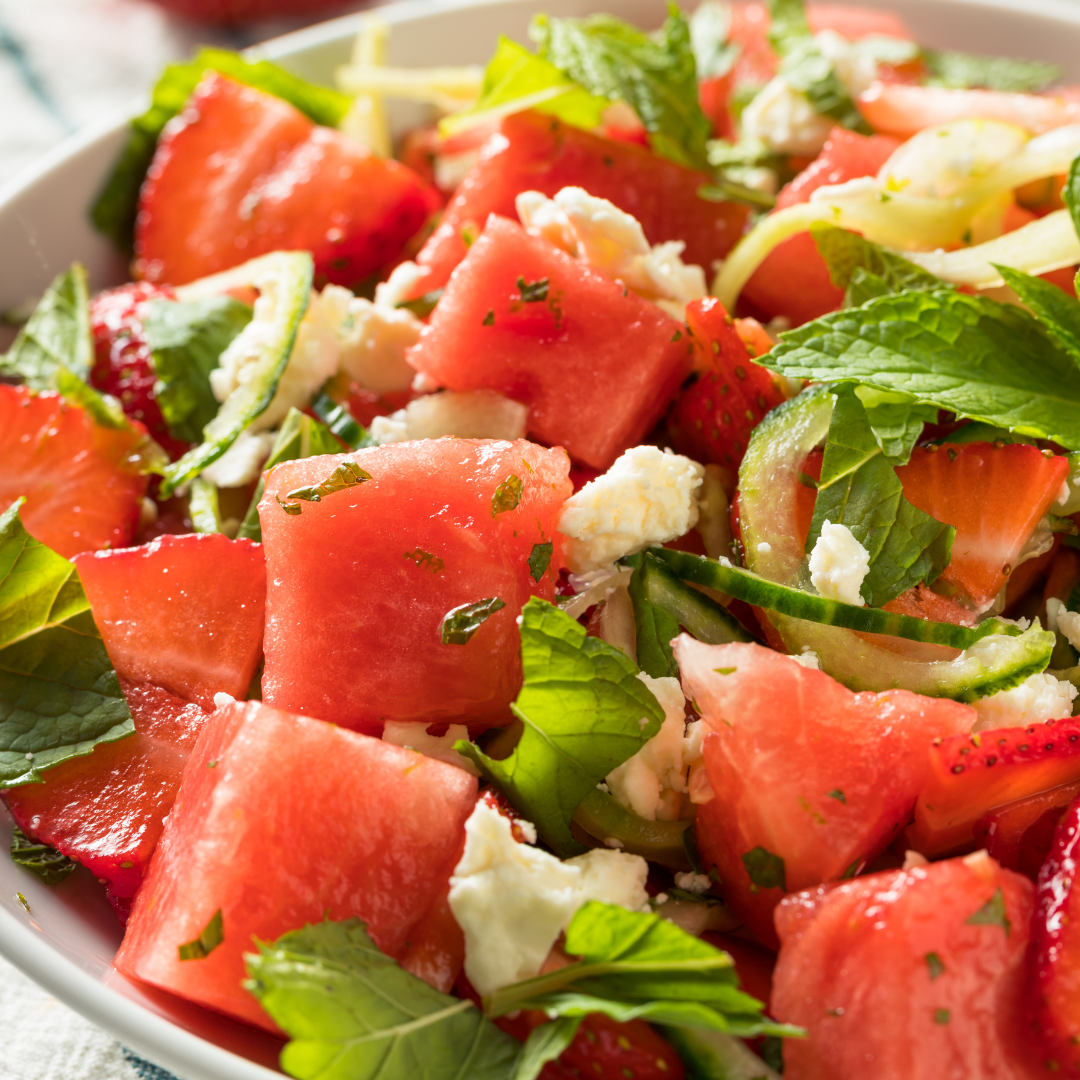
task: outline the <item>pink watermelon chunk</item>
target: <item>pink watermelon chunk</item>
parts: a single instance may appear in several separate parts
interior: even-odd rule
[[[263,692],[265,703],[378,735],[385,720],[469,723],[474,729],[506,722],[520,683],[518,613],[532,594],[551,601],[560,567],[562,538],[554,530],[561,506],[571,492],[567,454],[525,442],[443,439],[383,445],[340,456],[326,456],[282,463],[268,474],[260,515],[269,576]],[[443,644],[442,619],[453,609],[495,597],[504,603],[462,644]],[[291,490],[324,482],[342,463],[359,465],[372,479],[311,502],[294,502],[288,514],[280,504]],[[551,544],[551,562],[535,581],[529,562],[535,548]]]
[[[270,942],[287,931],[324,919],[362,918],[379,947],[397,959],[405,955],[410,932],[440,895],[460,852],[464,824],[476,800],[477,780],[461,769],[321,721],[284,713],[255,701],[231,705],[214,713],[195,747],[146,880],[135,901],[124,941],[114,963],[122,973],[272,1031],[275,1026],[241,984],[245,976],[242,955],[253,948],[253,937]],[[197,938],[220,910],[223,941],[203,959],[180,960],[178,947]]]

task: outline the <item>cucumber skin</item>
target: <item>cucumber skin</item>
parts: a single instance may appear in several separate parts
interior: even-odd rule
[[[938,659],[913,659],[880,646],[853,631],[772,613],[770,619],[791,653],[810,649],[818,654],[822,669],[853,690],[882,691],[901,687],[924,695],[972,701],[1018,685],[1028,677],[1046,669],[1055,643],[1054,635],[1041,629],[1038,623],[1017,637],[989,636],[957,656]],[[795,499],[803,459],[826,438],[834,399],[828,387],[816,385],[770,412],[754,431],[740,470],[739,483],[740,520],[748,568],[762,577],[793,588],[805,587],[805,561],[795,525]],[[762,541],[770,546],[763,555],[757,548]]]
[[[708,1030],[669,1026],[661,1026],[660,1031],[676,1050],[685,1067],[687,1080],[782,1080],[781,1076],[758,1057],[740,1040],[724,1033]]]

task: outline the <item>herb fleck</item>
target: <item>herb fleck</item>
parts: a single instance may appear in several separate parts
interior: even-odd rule
[[[846,805],[846,797],[844,793],[841,789],[835,789],[828,793],[828,797],[835,799]]]
[[[528,559],[530,574],[534,582],[538,583],[543,577],[549,566],[553,552],[553,541],[548,541],[544,543],[538,543],[534,545]]]
[[[497,488],[492,498],[492,518],[502,513],[514,510],[519,505],[523,492],[523,481],[515,474],[510,474]]]
[[[949,1023],[951,1016],[950,1010],[943,1008],[937,1008],[934,1013],[934,1019],[936,1024],[944,1025]]]
[[[506,606],[499,597],[484,599],[454,608],[445,615],[441,624],[441,640],[444,645],[465,645],[484,622],[493,614]]]
[[[928,952],[924,958],[928,968],[930,981],[934,981],[945,972],[945,967],[939,955],[935,952]]]
[[[544,302],[548,299],[549,279],[543,278],[531,283],[526,282],[523,277],[518,277],[517,286],[520,292],[521,302],[526,303]]]
[[[786,877],[784,860],[761,846],[757,846],[742,856],[742,861],[753,884],[759,888],[778,888],[786,892]]]
[[[713,668],[714,672],[725,676],[736,672],[738,667],[723,667],[714,669]]]
[[[286,499],[316,503],[328,496],[352,487],[358,486],[372,479],[372,475],[352,461],[346,461],[333,470],[329,476],[319,484],[295,489],[287,493]],[[302,512],[302,508],[294,503],[295,508],[291,508],[279,498],[278,502],[286,512],[295,515]]]
[[[490,309],[482,321],[482,325],[486,327],[489,326],[493,326],[495,322],[495,315],[493,309]]]
[[[1007,938],[1011,932],[1011,923],[1007,916],[1003,893],[1000,886],[991,898],[977,911],[970,916],[965,922],[970,925],[990,925],[1001,926],[1004,930]]]
[[[20,828],[16,827],[12,835],[10,850],[12,861],[40,877],[46,884],[53,885],[65,879],[75,867],[75,863],[52,847],[28,838]]]
[[[444,561],[431,553],[424,551],[418,547],[415,551],[405,551],[403,558],[414,561],[418,567],[430,569],[433,574],[437,574],[444,569]]]
[[[195,940],[178,946],[179,959],[183,961],[204,959],[223,942],[224,938],[222,916],[222,910],[219,908],[202,931]]]

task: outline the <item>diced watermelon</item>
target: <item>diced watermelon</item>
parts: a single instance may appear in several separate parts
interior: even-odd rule
[[[1029,1034],[1023,1029],[1024,966],[1033,904],[1033,886],[1027,879],[997,866],[985,853],[905,870],[894,870],[804,892],[784,900],[775,914],[782,945],[773,983],[772,1010],[777,1019],[805,1027],[809,1037],[784,1042],[785,1076],[801,1080],[900,1080],[924,1078],[967,1080],[1025,1080],[1044,1073],[1032,1058]]]
[[[515,619],[531,594],[551,601],[562,564],[562,537],[555,531],[558,514],[571,491],[566,454],[524,442],[445,439],[390,444],[349,454],[284,462],[269,473],[259,512],[269,575],[263,692],[266,703],[371,733],[380,733],[384,720],[468,722],[474,729],[509,721],[509,706],[520,686],[519,635]],[[492,597],[504,602],[464,644],[442,644],[441,624],[450,610]],[[345,463],[355,463],[373,478],[315,501],[292,504],[303,512],[288,514],[279,503],[294,489],[319,484]],[[545,544],[552,544],[549,566],[540,566]],[[535,549],[538,582],[528,566]]]
[[[404,956],[410,932],[445,886],[461,846],[464,824],[476,800],[477,780],[464,770],[321,721],[280,712],[256,701],[217,710],[205,728],[188,763],[179,793],[144,884],[136,898],[116,966],[122,973],[273,1031],[275,1027],[241,983],[245,976],[242,955],[253,948],[254,938],[268,942],[307,923],[356,917],[364,919],[376,945],[395,958]],[[178,946],[196,940],[219,911],[224,940],[203,959],[180,960]]]
[[[52,846],[85,867],[108,886],[107,893],[122,920],[141,881],[175,797],[186,760],[208,715],[203,709],[154,687],[133,686],[124,682],[124,690],[136,727],[136,734],[122,740],[97,746],[91,754],[66,761],[42,774],[45,782],[6,790],[3,796],[18,825],[29,835]]]
[[[464,935],[455,918],[449,904],[449,878],[445,886],[432,902],[430,907],[410,932],[407,949],[400,962],[403,968],[445,993],[450,991],[463,971],[465,952]],[[464,836],[459,853],[450,864],[456,866],[464,849]]]
[[[409,351],[409,362],[438,383],[456,391],[493,389],[529,405],[528,434],[547,445],[562,445],[577,462],[603,470],[610,466],[623,450],[640,442],[662,414],[691,368],[691,344],[684,328],[655,305],[630,293],[624,286],[597,273],[541,237],[529,236],[516,222],[493,216],[451,279],[418,344]]]
[[[515,197],[524,190],[537,190],[551,198],[565,186],[581,186],[591,195],[607,199],[639,221],[650,244],[671,240],[685,240],[684,262],[701,265],[709,275],[714,261],[724,257],[738,240],[746,219],[746,208],[734,203],[705,201],[696,194],[709,178],[634,145],[588,133],[541,114],[526,112],[507,117],[484,147],[479,161],[469,173],[446,208],[441,223],[418,254],[417,262],[429,270],[420,291],[441,287],[467,252],[466,233],[480,234],[491,214],[516,218]]]
[[[702,859],[718,868],[724,902],[767,944],[772,939],[771,911],[784,893],[854,875],[892,841],[908,821],[928,766],[927,750],[934,738],[969,730],[976,717],[971,706],[899,690],[853,693],[829,676],[756,644],[705,645],[683,634],[674,645],[685,694],[693,700],[709,730],[703,745],[705,765],[715,798],[699,807],[695,830]]]
[[[118,675],[131,682],[152,684],[180,697],[211,708],[217,691],[244,698],[261,656],[267,576],[261,546],[246,540],[231,540],[220,534],[190,534],[181,536],[165,535],[142,547],[81,555],[75,562],[95,619]]]
[[[20,513],[25,527],[36,539],[68,558],[80,552],[129,545],[138,525],[141,501],[147,487],[147,477],[140,472],[139,452],[146,430],[136,422],[130,431],[98,426],[85,411],[51,392],[36,394],[24,387],[0,384],[0,506],[5,508],[22,495],[27,499]]]

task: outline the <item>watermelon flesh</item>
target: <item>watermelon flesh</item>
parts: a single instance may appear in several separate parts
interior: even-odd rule
[[[622,285],[596,273],[543,238],[528,235],[517,223],[496,215],[488,224],[452,277],[418,344],[409,351],[409,362],[439,384],[458,391],[493,389],[530,406],[527,429],[531,437],[545,444],[563,446],[576,462],[605,471],[625,448],[639,444],[661,416],[692,367],[692,346],[683,326],[653,304],[634,295]],[[522,300],[541,291],[543,300]]]
[[[268,587],[263,696],[267,704],[378,735],[385,720],[468,723],[473,730],[510,721],[509,707],[520,686],[519,635],[515,619],[531,594],[554,601],[554,584],[562,564],[562,539],[554,527],[563,503],[571,492],[567,454],[528,442],[443,439],[382,445],[341,456],[325,456],[281,463],[268,474],[260,515],[268,575]],[[277,503],[297,488],[319,484],[345,463],[356,463],[373,478],[313,502],[295,503],[303,512],[290,515]],[[442,644],[442,619],[454,608],[497,597],[506,605],[489,616],[465,644]],[[551,543],[551,561],[536,582],[528,565],[535,546]],[[510,509],[516,489],[520,500]]]
[[[464,770],[321,721],[284,713],[256,701],[219,709],[208,722],[188,762],[179,793],[144,884],[135,901],[115,966],[124,974],[272,1031],[276,1029],[253,997],[243,989],[243,953],[253,949],[253,940],[272,941],[290,930],[324,919],[363,918],[378,948],[398,959],[406,953],[410,933],[444,889],[460,851],[465,822],[475,803],[478,781]],[[225,939],[202,960],[179,960],[178,946],[196,939],[219,910]]]

